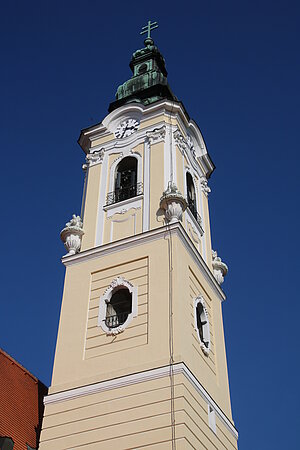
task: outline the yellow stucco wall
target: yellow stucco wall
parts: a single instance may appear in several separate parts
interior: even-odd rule
[[[203,238],[196,223],[185,211],[182,222],[173,233],[165,225],[163,212],[159,209],[160,199],[168,181],[170,140],[151,140],[148,135],[144,143],[127,140],[128,145],[114,145],[115,137],[106,131],[91,143],[91,147],[109,144],[111,149],[101,162],[91,166],[88,173],[84,216],[84,234],[80,255],[66,260],[66,274],[50,396],[136,374],[146,373],[156,368],[168,367],[172,358],[175,364],[184,364],[228,419],[232,423],[221,305],[223,295],[212,274],[211,247],[208,200],[201,190],[199,178],[194,177],[205,232]],[[216,434],[208,425],[208,403],[191,382],[183,374],[176,374],[173,378],[168,376],[78,397],[46,404],[40,449],[120,449],[139,448],[172,449],[171,409],[174,404],[176,449],[237,449],[236,440],[220,418],[216,415]],[[99,306],[103,293],[117,277],[122,277],[137,288],[137,315],[123,332],[114,336],[108,335],[98,325]],[[106,197],[114,185],[114,168],[124,155],[128,156],[139,153],[138,177],[144,185],[143,193],[132,201],[106,206]],[[194,299],[201,295],[204,299],[208,315],[210,334],[210,351],[207,356],[202,351],[195,325]],[[185,197],[185,171],[189,166],[189,162],[176,145],[173,160],[176,165],[176,184]],[[148,120],[141,120],[140,130],[172,123],[186,136],[182,121],[171,119],[170,114],[164,113]],[[171,378],[174,382],[174,398],[172,398]],[[144,169],[149,163],[149,173],[145,175]],[[206,262],[200,258],[206,255]]]
[[[156,228],[162,226],[162,217],[159,208],[160,199],[164,190],[164,144],[161,142],[151,146],[150,163],[150,228]]]
[[[170,244],[168,235],[163,234],[160,239],[140,245],[138,239],[130,248],[70,266],[66,269],[66,278],[52,384],[51,393],[139,371],[145,370],[169,363],[169,258]],[[229,417],[231,415],[220,301],[216,294],[203,275],[202,270],[191,257],[179,238],[175,236],[172,240],[173,264],[172,282],[174,317],[174,357],[176,362],[184,361]],[[98,308],[100,296],[115,277],[120,275],[138,287],[138,316],[134,318],[129,328],[113,338],[105,335],[97,325]],[[193,298],[203,294],[206,303],[210,321],[211,351],[207,358],[201,350],[198,339],[193,327]]]
[[[45,417],[40,446],[40,450],[57,450],[83,448],[87,450],[95,450],[152,448],[167,449],[172,449],[170,380],[169,376],[159,379],[113,389],[60,403],[47,405],[48,416]],[[216,421],[216,434],[208,426],[207,403],[193,388],[183,375],[179,374],[174,376],[174,394],[175,434],[176,448],[183,449],[233,450],[237,448],[235,439],[217,416]]]
[[[100,182],[102,165],[98,164],[93,166],[88,169],[87,179],[86,194],[86,199],[84,213],[84,229],[85,233],[83,237],[81,247],[82,251],[95,245],[98,209],[100,189],[99,190]]]
[[[113,351],[116,355],[124,350],[147,344],[148,339],[148,257],[126,262],[123,264],[111,267],[106,267],[102,270],[96,271],[91,274],[91,282],[89,308],[88,313],[87,328],[84,359],[97,358],[105,354],[109,354]],[[126,332],[117,336],[106,336],[105,332],[98,326],[99,299],[114,278],[121,275],[128,281],[134,284],[138,289],[138,317],[127,327]]]

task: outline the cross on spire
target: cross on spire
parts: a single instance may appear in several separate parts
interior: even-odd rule
[[[151,39],[151,31],[156,28],[158,28],[158,25],[156,21],[155,22],[151,22],[151,20],[149,20],[147,25],[143,27],[142,28],[143,31],[140,32],[141,35],[147,33],[147,38],[150,39]]]

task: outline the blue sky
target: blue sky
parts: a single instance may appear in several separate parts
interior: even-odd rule
[[[83,183],[81,166],[84,161],[83,154],[77,143],[80,130],[103,119],[118,86],[130,76],[129,62],[132,52],[144,45],[138,31],[150,19],[159,21],[159,29],[154,32],[155,40],[166,59],[171,88],[200,127],[216,169],[211,180],[210,204],[213,244],[229,267],[229,273],[223,286],[228,298],[223,307],[233,414],[240,436],[240,450],[299,449],[299,296],[298,291],[299,269],[299,94],[299,31],[300,7],[297,1],[274,1],[148,2],[146,7],[138,1],[125,2],[67,1],[35,2],[7,1],[1,8],[0,28],[1,72],[1,142],[2,168],[0,180],[2,193],[1,334],[0,346],[46,383],[50,383],[64,274],[60,259],[64,250],[59,238],[60,231],[73,212],[79,213]]]

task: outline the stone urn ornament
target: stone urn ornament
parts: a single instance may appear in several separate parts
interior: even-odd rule
[[[218,255],[216,251],[212,250],[212,264],[214,275],[217,281],[220,285],[224,282],[224,278],[228,272],[228,267],[221,259]]]
[[[83,224],[80,216],[73,214],[72,219],[68,222],[66,224],[65,228],[61,231],[60,236],[63,243],[68,253],[64,257],[73,255],[79,252],[80,250],[82,237],[84,233],[83,228]]]
[[[182,214],[185,210],[187,206],[187,202],[177,187],[176,184],[170,181],[167,188],[164,192],[160,200],[160,208],[165,211],[165,218],[168,223],[174,223],[182,220]]]

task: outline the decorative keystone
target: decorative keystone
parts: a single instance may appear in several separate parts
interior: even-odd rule
[[[221,259],[217,254],[217,252],[213,250],[212,252],[212,256],[213,260],[212,259],[212,264],[214,275],[217,281],[220,285],[224,282],[224,278],[228,272],[228,267]]]
[[[165,212],[165,218],[168,223],[173,223],[182,220],[182,214],[185,210],[187,206],[187,202],[175,184],[170,181],[168,184],[168,188],[164,191],[162,196],[160,200],[160,206]]]
[[[63,243],[65,247],[68,252],[64,257],[73,255],[79,252],[80,250],[82,237],[84,233],[83,229],[83,225],[82,221],[80,217],[73,214],[72,219],[66,224],[65,228],[61,231],[60,236]]]

